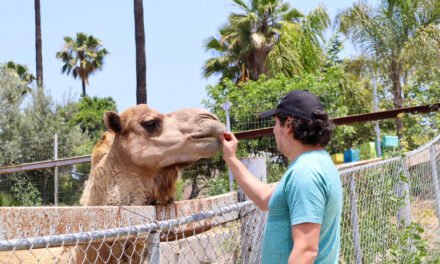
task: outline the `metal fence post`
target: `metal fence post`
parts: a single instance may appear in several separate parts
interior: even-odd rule
[[[58,170],[58,166],[55,166],[54,169],[54,202],[55,206],[58,206]],[[54,136],[54,159],[55,161],[58,160],[58,136],[56,133]]]
[[[147,263],[155,264],[159,264],[160,262],[160,233],[158,232],[153,232],[148,235],[147,240],[148,247],[147,248],[147,257],[148,261]]]
[[[223,110],[225,111],[226,117],[226,129],[228,132],[232,132],[231,131],[230,119],[229,110],[232,105],[229,101],[226,101],[222,106]],[[234,185],[233,184],[234,182],[232,173],[230,169],[228,169],[229,179],[229,190],[231,193],[234,189]]]
[[[353,229],[353,238],[355,261],[356,264],[361,264],[362,262],[362,254],[361,243],[360,245],[361,238],[359,228],[359,219],[357,205],[357,194],[356,189],[355,178],[354,173],[351,173],[350,178],[350,210],[351,219],[350,217],[352,227]]]
[[[433,181],[434,189],[436,204],[436,208],[438,220],[440,223],[440,189],[438,179],[438,170],[436,162],[436,154],[434,146],[431,146],[430,149],[431,166],[432,170],[432,177]]]
[[[378,157],[382,157],[381,147],[380,136],[380,130],[379,121],[375,121],[375,126],[374,128],[376,136],[375,143],[377,155]],[[373,87],[374,107],[374,111],[377,112],[378,110],[378,103],[377,88],[376,75],[374,71],[373,73],[372,79],[373,83]]]

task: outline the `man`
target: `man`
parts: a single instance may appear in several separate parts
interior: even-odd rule
[[[261,113],[260,118],[274,117],[276,123],[273,131],[275,136],[278,149],[291,162],[287,170],[276,186],[271,186],[256,179],[236,157],[238,141],[232,133],[225,132],[222,138],[224,159],[239,185],[250,199],[262,210],[268,210],[268,218],[264,235],[262,251],[262,263],[338,263],[340,240],[340,225],[342,206],[342,188],[339,174],[329,155],[324,148],[329,142],[332,129],[332,125],[318,98],[311,93],[306,91],[297,90],[288,93],[280,102],[276,109]]]

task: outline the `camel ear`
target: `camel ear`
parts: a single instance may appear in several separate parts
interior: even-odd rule
[[[120,133],[122,130],[122,125],[121,120],[118,114],[114,112],[105,112],[103,117],[106,128],[116,133]]]

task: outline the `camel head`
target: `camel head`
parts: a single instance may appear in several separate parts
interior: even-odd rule
[[[196,109],[186,109],[167,114],[162,114],[145,105],[138,105],[127,109],[123,113],[108,112],[104,113],[104,122],[109,131],[105,132],[94,149],[92,155],[92,169],[88,180],[85,185],[82,197],[80,201],[81,205],[140,205],[167,204],[173,201],[176,187],[176,181],[181,169],[192,164],[202,158],[212,157],[220,148],[219,136],[226,129],[216,116],[204,110]]]
[[[104,115],[104,121],[107,128],[113,132],[115,138],[113,142],[113,146],[121,154],[124,164],[152,172],[174,167],[182,168],[190,165],[202,158],[212,157],[220,148],[219,136],[226,129],[216,116],[205,110],[197,109],[185,109],[167,114],[162,114],[145,105],[141,104],[130,108],[119,114],[112,112],[106,112]]]

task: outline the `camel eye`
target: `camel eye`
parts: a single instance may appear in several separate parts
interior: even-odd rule
[[[150,133],[154,133],[159,127],[160,123],[159,121],[154,119],[154,120],[145,121],[141,122],[141,126]]]

